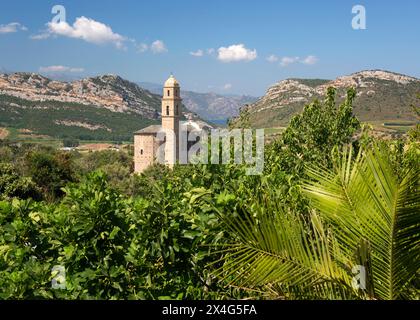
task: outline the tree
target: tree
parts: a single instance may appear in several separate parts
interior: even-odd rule
[[[67,183],[76,181],[76,176],[73,170],[71,155],[67,153],[59,153],[51,154],[43,152],[38,152],[31,152],[27,155],[26,160],[27,171],[34,182],[42,189],[45,194],[47,199],[52,200],[59,198],[65,193],[61,190]]]
[[[311,204],[317,211],[312,210],[309,224],[299,214],[285,213],[272,204],[264,210],[258,210],[259,205],[253,210],[243,208],[243,214],[234,216],[221,214],[227,231],[235,234],[238,240],[227,249],[225,263],[216,274],[233,284],[254,289],[264,287],[265,294],[305,298],[339,298],[402,299],[419,298],[419,292],[411,285],[420,269],[420,219],[419,168],[415,167],[407,171],[403,179],[399,180],[389,161],[387,149],[376,145],[370,150],[359,154],[354,161],[352,151],[344,151],[341,161],[337,161],[332,170],[313,165],[308,168],[308,175],[315,180],[304,183],[305,194],[311,199]],[[352,286],[353,276],[352,270],[357,266],[365,268],[367,282],[364,290]]]
[[[420,117],[420,105],[415,105],[413,103],[412,107],[413,111],[416,115],[419,119]],[[418,94],[417,97],[418,103],[420,104],[420,94]]]
[[[13,165],[4,163],[0,163],[0,199],[6,199],[16,197],[21,199],[25,199],[32,198],[38,200],[42,198],[41,191],[31,179],[26,177],[22,177],[15,169]]]
[[[302,179],[308,178],[305,169],[305,165],[312,164],[332,168],[334,157],[342,145],[351,144],[355,133],[360,127],[360,123],[353,113],[353,101],[356,94],[354,89],[348,90],[346,99],[337,107],[335,97],[337,91],[333,88],[329,88],[324,103],[317,100],[305,106],[302,113],[293,117],[289,125],[283,133],[280,139],[276,140],[266,148],[265,171],[266,176],[272,186],[281,190],[281,196],[279,200],[292,210],[296,210],[300,212],[309,212],[308,204],[301,192],[300,184]]]
[[[67,147],[71,148],[74,147],[78,147],[79,145],[79,141],[75,139],[64,139],[63,142],[63,147]]]
[[[360,127],[360,123],[353,113],[353,103],[356,93],[354,89],[348,90],[346,99],[337,108],[335,99],[336,89],[330,87],[327,92],[327,97],[323,103],[317,100],[310,104],[305,106],[302,113],[297,115],[292,118],[289,125],[282,135],[282,138],[273,145],[269,153],[268,161],[272,162],[275,169],[278,165],[282,170],[300,175],[304,175],[304,165],[310,163],[315,163],[329,167],[331,167],[333,155],[331,151],[333,150],[335,146],[339,146],[350,143],[353,135]]]
[[[350,255],[363,241],[368,244],[368,258],[366,262],[371,265],[369,279],[374,292],[373,297],[381,299],[398,299],[410,297],[410,281],[414,279],[420,267],[420,202],[419,185],[420,171],[418,167],[408,168],[400,180],[389,158],[389,150],[382,146],[375,145],[362,159],[358,158],[354,163],[350,163],[351,153],[344,157],[336,170],[338,174],[335,180],[327,180],[332,177],[322,170],[310,170],[310,175],[319,182],[305,186],[308,195],[312,200],[313,205],[320,211],[326,222],[330,224],[333,231],[344,254]]]
[[[87,173],[92,172],[96,170],[102,170],[106,166],[114,164],[125,168],[131,173],[133,170],[133,158],[125,152],[121,152],[110,150],[101,151],[93,152],[86,154],[79,158],[76,162],[79,169],[82,173]]]
[[[0,144],[0,161],[3,162],[12,162],[13,160],[13,153],[12,148],[8,147],[7,145],[1,146]]]
[[[420,140],[420,123],[418,122],[417,123],[415,127],[416,128],[411,129],[408,134],[410,138],[411,141],[415,141],[417,144]],[[417,118],[417,119],[419,122],[420,118],[420,94],[417,95],[418,105],[414,105],[414,104],[411,106],[413,111],[415,114]]]

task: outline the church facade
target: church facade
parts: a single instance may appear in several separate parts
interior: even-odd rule
[[[134,133],[134,169],[135,173],[140,173],[156,162],[158,158],[162,159],[165,164],[171,167],[179,160],[179,152],[182,141],[180,141],[180,131],[185,130],[186,132],[204,130],[211,130],[211,126],[201,121],[195,121],[189,120],[181,123],[180,119],[182,116],[182,102],[179,83],[172,74],[164,84],[163,90],[161,112],[161,125],[152,125]]]

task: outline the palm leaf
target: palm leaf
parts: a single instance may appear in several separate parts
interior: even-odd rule
[[[365,239],[370,243],[371,253],[371,276],[376,297],[383,299],[397,299],[405,297],[406,288],[409,282],[416,274],[420,266],[419,252],[420,248],[420,216],[419,203],[420,195],[418,191],[419,175],[419,169],[409,171],[400,183],[388,158],[387,150],[376,146],[362,157],[358,156],[355,162],[350,161],[352,154],[351,150],[345,152],[341,162],[336,169],[337,175],[329,171],[309,169],[309,176],[317,182],[307,182],[304,186],[305,193],[311,198],[313,206],[317,208],[325,219],[332,227],[341,248],[348,255],[357,251],[361,239]]]
[[[221,215],[229,232],[237,236],[239,242],[225,250],[224,265],[215,274],[230,284],[246,288],[252,288],[263,286],[283,288],[279,291],[297,292],[301,295],[306,292],[305,297],[311,296],[319,298],[329,297],[340,298],[354,294],[351,284],[351,277],[348,272],[337,265],[331,252],[337,250],[337,246],[334,247],[334,240],[328,233],[317,215],[313,213],[310,223],[314,232],[312,237],[308,237],[309,230],[301,217],[282,212],[274,212],[261,215],[253,215],[243,210],[239,215],[233,216]],[[342,288],[341,292],[336,287]]]

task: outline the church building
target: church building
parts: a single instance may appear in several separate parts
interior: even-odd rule
[[[164,84],[161,111],[161,125],[152,125],[136,132],[134,136],[134,170],[137,174],[142,172],[156,161],[158,157],[162,157],[165,164],[171,167],[179,160],[179,152],[182,141],[180,141],[180,131],[184,130],[188,132],[200,130],[209,130],[213,127],[202,121],[194,121],[191,119],[180,123],[180,118],[182,118],[182,100],[180,94],[180,85],[172,74]],[[163,150],[163,155],[157,153]]]

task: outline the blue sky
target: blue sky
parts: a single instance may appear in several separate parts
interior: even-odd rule
[[[262,95],[270,85],[285,78],[296,77],[333,79],[338,76],[366,69],[383,69],[420,77],[420,2],[416,0],[387,1],[383,0],[358,1],[336,0],[310,1],[227,0],[129,1],[94,0],[86,1],[31,1],[15,0],[2,2],[0,9],[0,67],[14,71],[28,71],[50,73],[66,73],[72,76],[88,76],[109,73],[117,74],[129,80],[162,83],[172,71],[185,88],[194,91]],[[353,18],[352,7],[359,3],[366,8],[366,30],[353,30],[351,23]],[[59,4],[66,8],[66,21],[51,23],[54,16],[51,12],[52,7]]]

